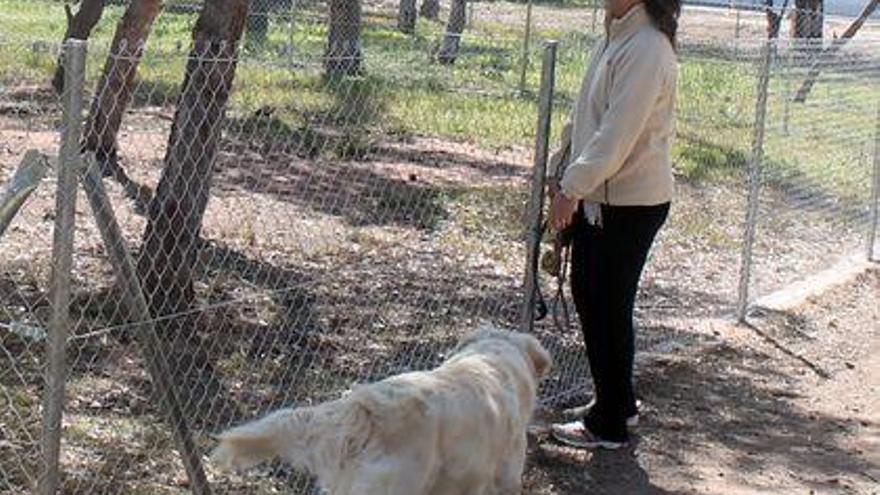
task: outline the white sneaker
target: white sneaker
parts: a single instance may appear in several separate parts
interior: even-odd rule
[[[628,442],[621,442],[605,440],[598,437],[591,432],[586,428],[581,420],[560,424],[555,424],[551,425],[551,435],[554,439],[563,444],[571,447],[591,450],[600,448],[610,450],[616,450],[625,446]]]

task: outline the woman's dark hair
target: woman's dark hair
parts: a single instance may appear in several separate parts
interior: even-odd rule
[[[676,35],[678,27],[678,20],[681,9],[681,0],[643,0],[647,14],[651,19],[656,28],[662,32],[667,37],[674,48],[677,46],[676,39]]]

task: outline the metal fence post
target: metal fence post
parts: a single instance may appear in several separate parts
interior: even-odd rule
[[[530,200],[528,213],[527,256],[524,285],[525,295],[521,315],[521,330],[532,331],[534,324],[534,313],[539,255],[542,231],[541,227],[544,202],[544,190],[549,148],[549,141],[552,112],[552,101],[554,92],[556,56],[558,41],[547,41],[544,50],[536,132],[536,139]]]
[[[739,43],[741,27],[741,12],[739,8],[732,1],[731,5],[735,10],[735,14],[736,18],[735,21],[734,44],[734,57],[738,57],[739,47]]]
[[[161,399],[163,408],[172,429],[172,433],[189,479],[192,492],[198,495],[210,495],[211,491],[201,460],[201,455],[192,435],[187,419],[182,410],[175,386],[167,372],[168,368],[138,276],[133,259],[127,250],[125,241],[117,222],[112,206],[103,187],[102,174],[93,154],[87,160],[87,166],[82,177],[83,187],[90,204],[97,225],[115,273],[125,292],[124,300],[129,312],[130,320],[135,325],[135,334],[141,346],[149,373]]]
[[[288,27],[288,45],[287,52],[290,68],[292,69],[296,68],[296,62],[294,54],[294,32],[296,20],[296,15],[297,9],[296,0],[291,0],[289,9],[287,13]]]
[[[792,58],[792,54],[793,46],[789,42],[786,47],[785,62],[785,66],[781,72],[784,81],[785,89],[784,93],[783,126],[782,132],[785,137],[790,136],[791,105],[792,101],[792,94],[791,79],[795,77],[794,64]]]
[[[60,477],[59,463],[63,408],[67,373],[66,358],[67,333],[70,326],[69,307],[71,296],[71,283],[77,185],[77,173],[80,163],[79,149],[82,130],[83,92],[87,43],[82,40],[68,39],[64,46],[64,69],[65,79],[63,101],[63,121],[62,140],[57,172],[56,210],[53,235],[53,263],[51,297],[52,314],[47,345],[48,352],[43,410],[42,441],[43,470],[38,486],[38,492],[42,495],[57,494]]]
[[[520,93],[524,93],[526,86],[526,81],[528,68],[530,61],[530,57],[529,53],[530,49],[531,27],[532,21],[532,13],[533,5],[532,0],[528,0],[526,14],[526,23],[524,33],[523,47],[520,71],[520,76],[518,89]]]
[[[878,238],[878,223],[880,223],[880,104],[878,104],[874,137],[873,166],[873,181],[871,205],[871,223],[869,231],[867,251],[867,257],[869,261],[880,261],[880,258],[875,258]]]
[[[47,157],[34,150],[29,150],[25,154],[21,162],[9,180],[4,184],[0,184],[0,237],[1,237],[27,198],[37,187],[44,178],[50,167]]]
[[[597,28],[598,6],[598,0],[592,0],[591,3],[592,14],[591,19],[591,33],[595,33]]]
[[[748,176],[749,186],[746,219],[743,240],[739,278],[738,297],[736,312],[738,321],[745,322],[748,305],[752,263],[752,254],[755,237],[761,181],[761,172],[763,156],[763,145],[765,130],[770,69],[774,53],[772,40],[767,40],[763,45],[760,72],[758,78],[756,96],[755,121],[753,130],[751,155],[748,164]]]

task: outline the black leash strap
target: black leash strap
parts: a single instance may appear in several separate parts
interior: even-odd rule
[[[554,276],[557,285],[555,293],[549,309],[540,287],[538,272],[542,269],[534,271],[535,300],[535,321],[542,321],[552,310],[554,326],[560,331],[570,331],[570,318],[568,306],[565,296],[564,288],[569,259],[570,243],[563,238],[567,233],[555,232],[553,243],[554,256],[558,257],[557,261],[558,265],[557,270]],[[554,178],[557,183],[561,180],[564,169],[563,164],[567,163],[570,152],[571,142],[565,144],[554,173]],[[549,229],[549,218],[542,223],[540,235],[541,239]],[[540,242],[538,248],[540,254]]]
[[[570,251],[569,245],[561,240],[562,233],[555,233],[554,250],[559,258],[559,265],[557,273],[555,274],[556,288],[553,298],[550,302],[549,309],[541,287],[537,269],[534,274],[534,283],[536,298],[535,321],[543,321],[551,312],[555,329],[565,332],[570,331],[570,313],[564,290],[568,268]],[[541,231],[542,236],[548,229],[548,222],[544,221]]]

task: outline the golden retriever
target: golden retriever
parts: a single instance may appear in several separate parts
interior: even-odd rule
[[[223,468],[243,469],[276,457],[316,475],[319,485],[331,495],[504,495],[521,493],[521,478],[526,456],[528,426],[535,404],[538,384],[550,368],[551,356],[533,335],[486,328],[462,340],[454,354],[435,370],[397,375],[373,384],[356,387],[342,398],[315,406],[279,410],[261,419],[234,428],[219,435],[220,443],[212,454],[213,461]]]

